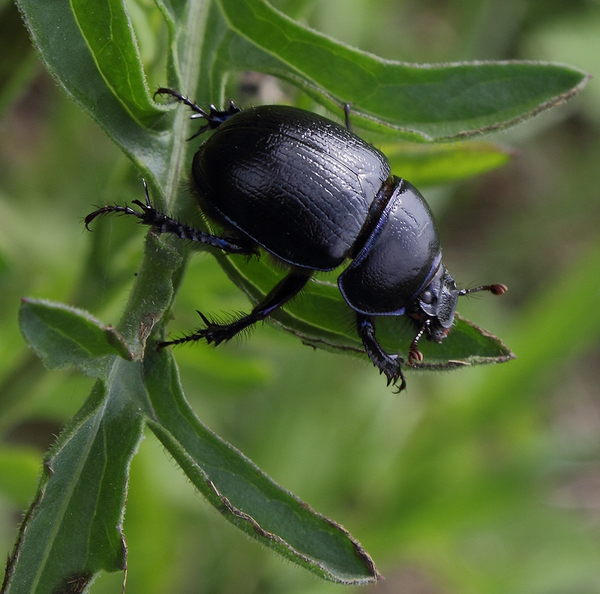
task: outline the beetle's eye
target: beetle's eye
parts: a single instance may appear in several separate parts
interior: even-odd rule
[[[434,298],[433,294],[431,290],[427,289],[422,293],[421,298],[420,298],[423,303],[428,304],[432,304],[434,300]]]

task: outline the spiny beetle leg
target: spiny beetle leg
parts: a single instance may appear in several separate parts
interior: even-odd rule
[[[227,110],[218,110],[214,105],[210,104],[210,110],[208,113],[187,97],[172,89],[160,87],[155,93],[154,96],[158,95],[169,95],[188,106],[195,112],[190,119],[204,119],[207,123],[203,126],[187,140],[191,140],[208,130],[213,130],[217,128],[230,117],[241,111],[232,101],[229,101],[229,106]]]
[[[208,343],[216,345],[229,340],[247,328],[265,319],[276,310],[295,297],[304,287],[312,276],[305,271],[292,271],[281,280],[252,311],[251,313],[238,318],[227,324],[219,324],[210,320],[200,312],[198,312],[206,326],[197,330],[193,333],[172,341],[166,341],[158,344],[159,348],[205,339]]]
[[[376,338],[374,326],[370,317],[361,313],[357,313],[356,319],[357,323],[357,330],[365,348],[367,354],[373,363],[386,378],[388,386],[391,384],[395,384],[399,393],[406,388],[406,382],[401,367],[404,361],[399,355],[390,355],[383,350]],[[396,384],[400,379],[400,386]]]
[[[157,346],[159,349],[164,347],[202,340],[206,340],[207,344],[213,344],[216,346],[222,342],[230,340],[238,333],[244,329],[244,326],[239,327],[235,327],[235,323],[225,324],[219,324],[210,320],[202,312],[197,311],[206,327],[200,328],[194,332],[177,339],[170,341],[159,342]],[[241,321],[246,318],[240,318]]]

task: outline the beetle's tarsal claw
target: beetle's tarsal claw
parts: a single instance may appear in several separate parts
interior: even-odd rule
[[[387,386],[394,385],[401,379],[401,384],[397,391],[405,390],[406,382],[401,368],[404,361],[402,358],[397,355],[388,355],[377,361],[373,361],[374,365],[379,369],[379,372],[385,376],[387,380]]]
[[[394,393],[398,394],[406,389],[407,385],[407,384],[404,377],[402,373],[400,371],[400,375],[399,379],[401,379],[401,381],[400,385],[395,384],[395,388]]]
[[[387,386],[393,385],[395,389],[394,392],[399,393],[406,389],[407,385],[404,375],[401,367],[404,359],[395,356],[394,361],[395,364],[393,369],[385,370],[379,370],[386,375],[387,379]],[[400,385],[397,384],[400,379]]]
[[[84,225],[87,231],[92,231],[89,226],[90,223],[97,217],[103,214],[105,209],[101,208],[103,209],[98,209],[95,211],[87,215],[84,220]]]
[[[204,328],[198,328],[193,335],[195,340],[199,340],[203,339],[209,344],[213,344],[217,346],[222,343],[230,340],[248,327],[247,321],[248,317],[245,313],[240,313],[239,317],[235,317],[228,323],[220,323],[207,317],[199,311],[197,311],[205,326]]]

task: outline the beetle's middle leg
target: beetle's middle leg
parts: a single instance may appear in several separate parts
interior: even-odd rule
[[[175,340],[158,343],[157,348],[205,339],[208,342],[216,345],[229,340],[245,329],[260,321],[264,320],[274,311],[295,297],[305,286],[311,277],[311,271],[292,271],[276,285],[256,307],[248,314],[226,324],[219,324],[211,321],[201,313],[198,312],[206,326],[190,334]]]
[[[367,354],[375,366],[386,376],[388,385],[393,384],[400,380],[399,392],[406,388],[406,382],[401,367],[404,361],[399,355],[390,355],[383,350],[376,338],[375,333],[375,329],[371,317],[361,313],[357,313],[356,317],[357,325],[357,330],[365,348]]]

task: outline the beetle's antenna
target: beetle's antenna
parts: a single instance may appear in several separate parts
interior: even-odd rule
[[[484,285],[477,287],[469,289],[463,289],[458,292],[458,296],[462,296],[482,291],[488,291],[495,295],[501,295],[505,293],[508,289],[507,285],[501,284],[494,284],[490,285]]]

